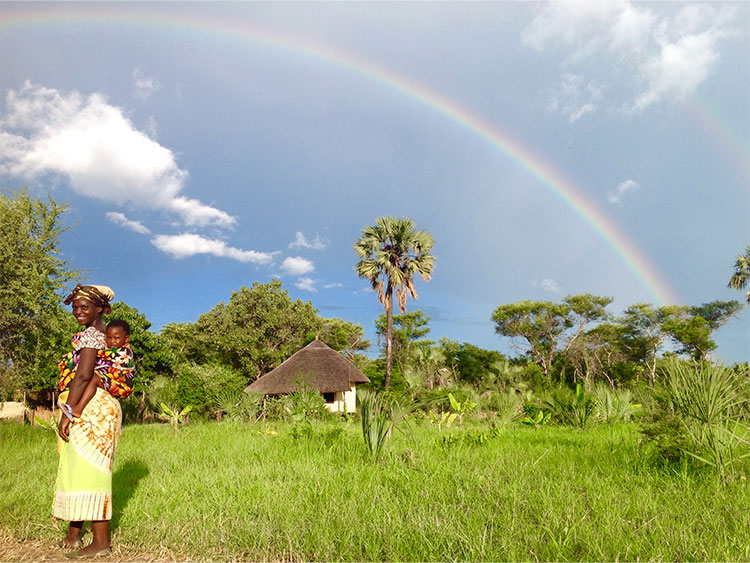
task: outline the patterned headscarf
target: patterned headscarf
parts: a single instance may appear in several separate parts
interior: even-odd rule
[[[96,306],[103,308],[103,313],[108,315],[111,311],[110,302],[114,297],[114,292],[108,286],[98,285],[83,285],[79,283],[75,287],[72,292],[64,299],[64,304],[69,305],[75,299],[84,299],[91,302]]]

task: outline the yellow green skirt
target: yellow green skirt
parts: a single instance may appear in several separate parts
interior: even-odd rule
[[[70,521],[89,521],[110,520],[112,513],[112,468],[115,452],[121,429],[122,413],[119,402],[102,389],[97,389],[96,394],[86,406],[80,418],[69,426],[69,442],[58,441],[60,456],[53,508],[53,516],[58,519]],[[67,400],[67,390],[60,394],[61,403]]]

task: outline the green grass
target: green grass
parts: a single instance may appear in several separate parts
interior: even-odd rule
[[[416,426],[412,435],[395,434],[382,461],[375,463],[366,455],[358,424],[313,424],[307,432],[305,426],[209,423],[184,426],[176,438],[168,425],[126,426],[115,462],[113,544],[140,552],[201,560],[408,561],[607,560],[750,560],[750,489],[744,476],[722,485],[713,473],[675,472],[649,465],[634,424],[582,430],[548,426],[535,429],[514,425],[493,436],[487,427],[469,425],[442,430],[426,424]],[[18,539],[55,540],[60,534],[49,523],[57,460],[54,433],[33,427],[0,423],[0,528]]]

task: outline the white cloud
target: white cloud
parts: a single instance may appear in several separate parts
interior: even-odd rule
[[[179,235],[158,235],[151,240],[152,244],[160,250],[169,254],[176,258],[183,258],[199,254],[207,254],[219,257],[223,257],[243,262],[248,262],[258,264],[269,264],[273,259],[273,253],[259,252],[251,250],[243,250],[228,246],[224,241],[206,238],[195,234],[186,233]]]
[[[550,109],[562,111],[568,118],[570,122],[574,122],[586,114],[594,112],[598,108],[598,104],[602,97],[602,87],[590,82],[584,84],[584,78],[580,75],[570,73],[566,73],[556,93],[554,93],[550,105]]]
[[[633,180],[629,179],[621,183],[613,190],[608,193],[607,199],[610,204],[621,204],[621,201],[624,195],[630,192],[641,190],[641,186]]]
[[[656,103],[672,99],[681,99],[695,91],[706,78],[719,56],[719,41],[733,34],[734,8],[721,5],[683,4],[662,5],[669,14],[657,15],[649,6],[619,0],[603,2],[549,2],[522,33],[522,41],[539,51],[549,48],[564,53],[561,62],[569,75],[572,66],[582,66],[588,62],[600,62],[599,69],[617,68],[611,75],[616,84],[608,84],[607,92],[625,92],[630,101],[612,103],[632,111],[640,111]],[[569,81],[563,80],[562,85],[554,97],[552,106],[566,114],[572,121],[601,107],[597,96],[593,91],[591,100],[576,101],[580,96],[580,88],[571,94]],[[580,77],[581,83],[594,84],[591,80]],[[614,65],[611,56],[617,57]],[[676,13],[672,6],[678,6]]]
[[[295,240],[288,245],[289,248],[305,248],[309,249],[320,250],[324,249],[328,246],[328,242],[323,240],[317,235],[315,237],[312,241],[308,241],[302,232],[296,232]]]
[[[301,257],[287,257],[281,265],[281,269],[290,275],[301,275],[312,272],[315,268],[313,262]]]
[[[540,285],[543,290],[554,293],[561,293],[561,288],[558,283],[554,280],[550,279],[544,279]]]
[[[298,289],[315,293],[317,293],[317,289],[314,286],[314,281],[310,278],[301,278],[295,285]]]
[[[332,284],[327,284],[322,287],[325,289],[339,288],[343,287],[343,284],[342,283],[330,283]]]
[[[27,82],[19,92],[9,90],[6,100],[6,114],[0,121],[0,173],[31,179],[52,173],[68,178],[71,187],[76,193],[104,201],[122,204],[127,202],[144,207],[169,210],[178,213],[187,224],[231,226],[236,220],[224,212],[179,195],[189,174],[177,166],[173,153],[136,129],[121,108],[110,105],[102,94],[93,94],[85,98],[76,91],[66,95],[57,90],[33,85]]]
[[[113,223],[122,226],[140,234],[150,234],[150,230],[139,222],[128,219],[124,214],[117,212],[107,212],[106,217]]]
[[[140,68],[136,68],[133,72],[134,85],[135,89],[135,95],[137,98],[146,99],[153,93],[161,88],[160,82],[155,78],[147,76]]]

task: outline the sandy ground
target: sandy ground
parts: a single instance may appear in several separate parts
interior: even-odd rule
[[[0,530],[0,562],[26,562],[30,561],[49,562],[64,562],[68,563],[72,560],[65,558],[66,550],[54,546],[48,541],[21,539],[13,537],[6,531]],[[144,553],[124,546],[113,545],[111,557],[100,557],[87,561],[108,562],[166,562],[187,561],[184,559],[176,559],[168,553]]]

